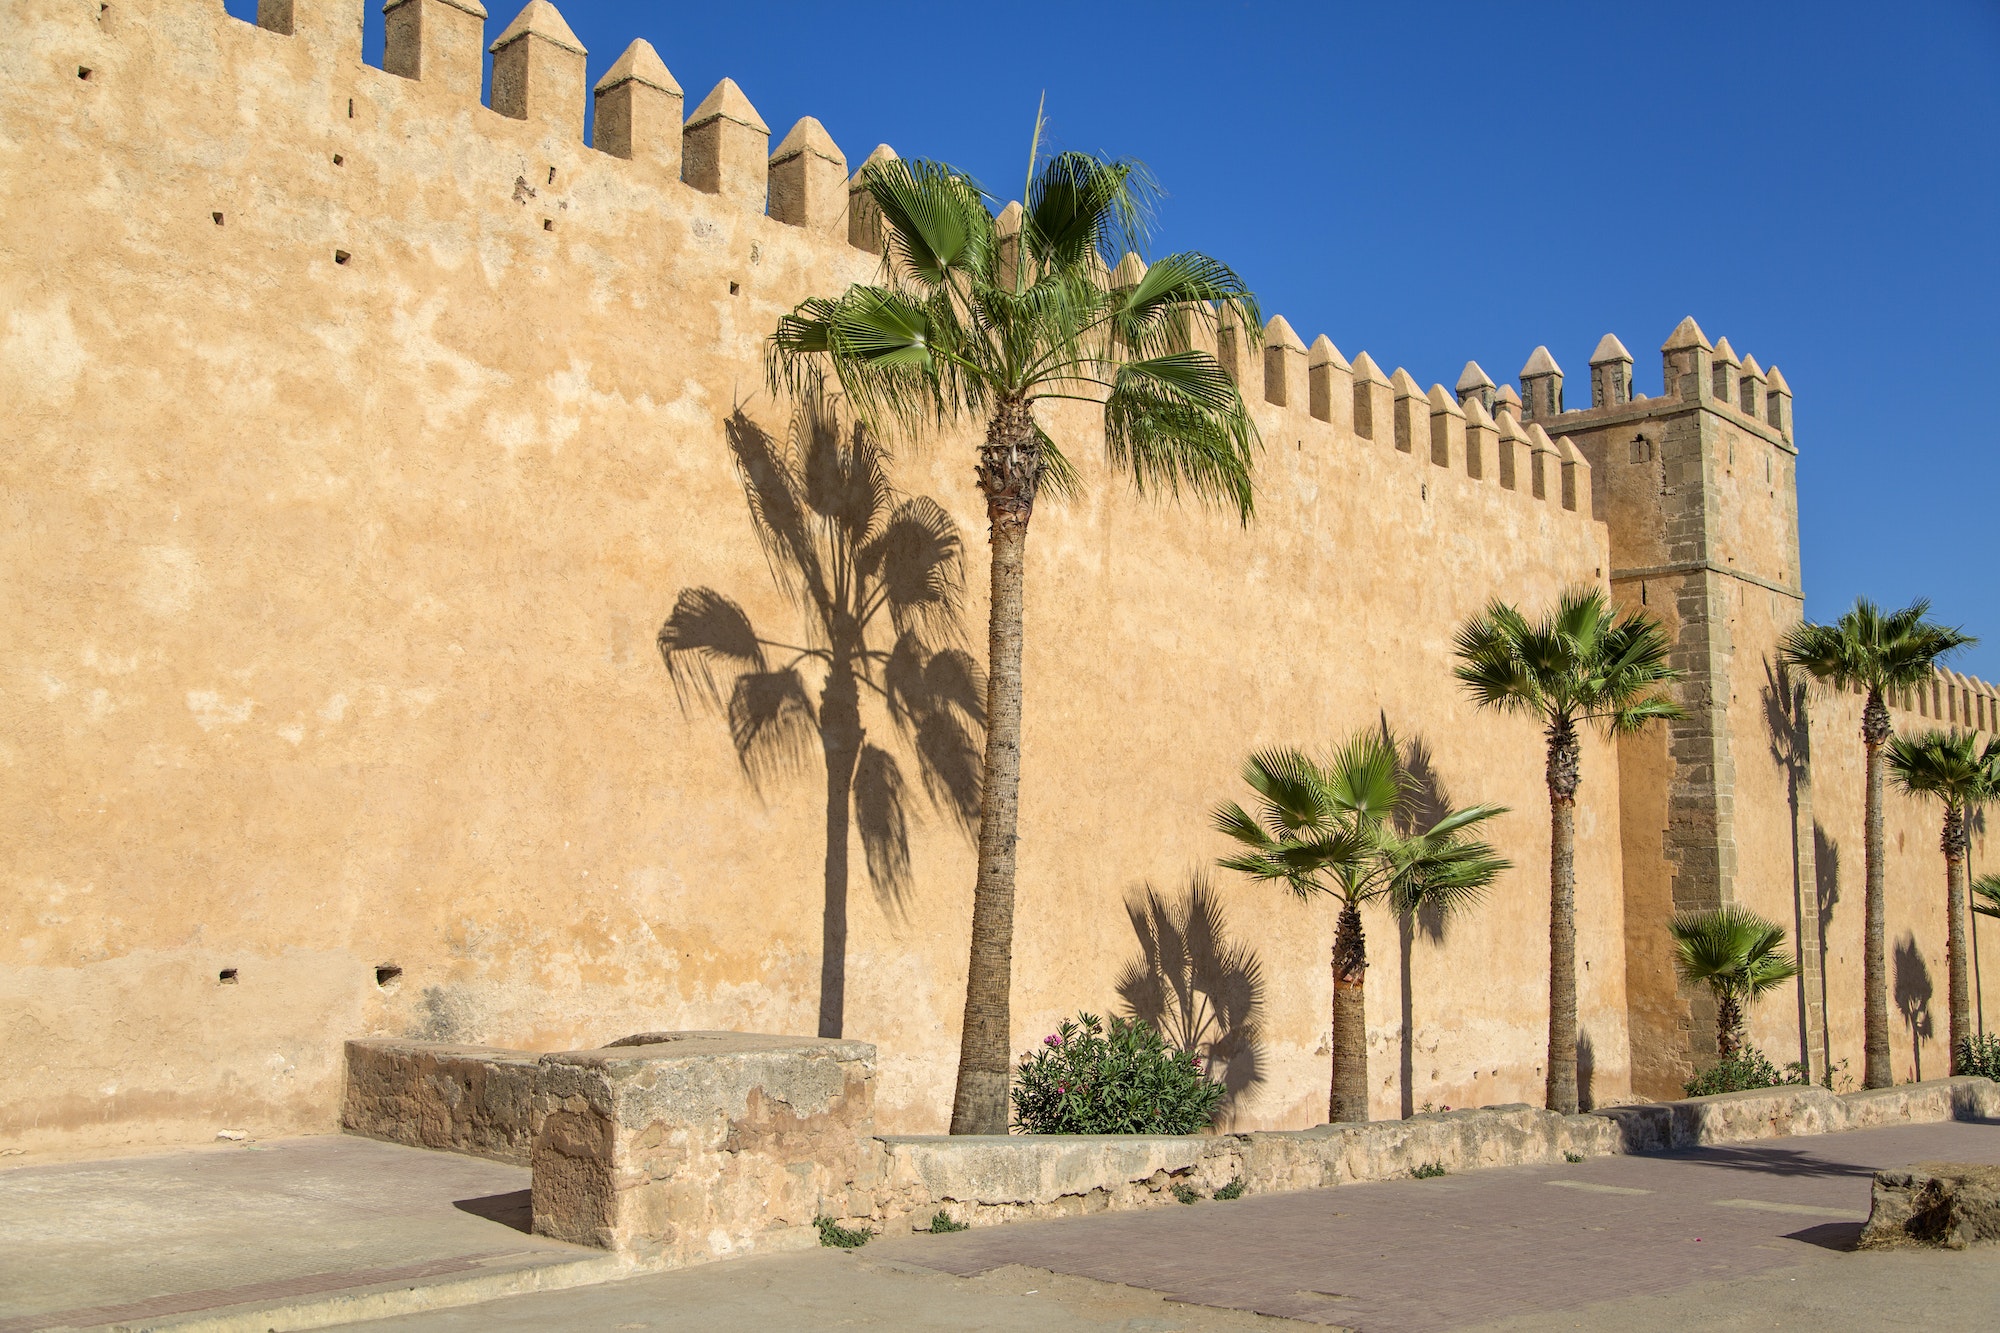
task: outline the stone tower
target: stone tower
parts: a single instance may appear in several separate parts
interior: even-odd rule
[[[1629,1012],[1635,1092],[1676,1097],[1691,1067],[1716,1051],[1714,1012],[1706,994],[1680,995],[1665,923],[1676,912],[1739,902],[1788,927],[1803,968],[1818,971],[1811,798],[1803,699],[1776,668],[1776,644],[1803,613],[1791,396],[1783,376],[1708,340],[1691,317],[1678,325],[1663,347],[1664,393],[1651,398],[1633,393],[1632,356],[1614,335],[1602,338],[1590,360],[1591,406],[1564,412],[1561,367],[1540,347],[1520,373],[1525,415],[1557,438],[1568,436],[1590,462],[1594,510],[1609,526],[1612,595],[1622,607],[1643,608],[1661,621],[1672,638],[1685,720],[1620,742],[1620,773]],[[1818,979],[1808,975],[1800,1007],[1800,1042],[1819,1076],[1825,1056]]]

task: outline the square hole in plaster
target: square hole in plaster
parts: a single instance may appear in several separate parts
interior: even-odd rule
[[[211,215],[213,221],[216,226],[220,226],[224,225],[224,214],[219,211],[214,211]]]
[[[230,967],[221,970],[218,974],[218,984],[233,985],[238,984],[238,968]]]
[[[549,218],[544,218],[542,222],[543,231],[553,231],[554,227],[553,219]]]
[[[402,967],[394,964],[382,964],[375,969],[375,982],[378,987],[385,990],[394,988],[400,980],[402,973]]]
[[[548,168],[547,180],[547,184],[553,186],[556,181],[556,168],[552,166]]]
[[[739,294],[740,288],[739,282],[731,281],[728,285],[729,294],[733,296]]]
[[[79,66],[77,70],[77,76],[79,80],[87,81],[91,79],[94,71],[89,67]]]
[[[351,257],[350,253],[344,250],[336,250],[334,253],[334,262],[338,265],[345,265],[350,261]]]
[[[344,165],[344,155],[337,153],[332,155],[333,165],[338,166]]]

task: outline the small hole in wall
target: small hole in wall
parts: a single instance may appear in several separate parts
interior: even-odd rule
[[[554,227],[553,219],[548,218],[544,218],[542,224],[543,230],[548,231],[553,231]]]
[[[729,294],[733,296],[739,294],[740,286],[738,282],[732,281],[728,283]]]
[[[1427,484],[1420,485],[1420,500],[1427,501],[1428,495],[1428,491]]]
[[[353,98],[348,98],[347,111],[348,118],[355,118],[355,104]]]
[[[216,226],[220,226],[224,225],[224,213],[217,211],[211,214],[212,220]]]
[[[348,263],[351,257],[350,253],[344,250],[336,250],[334,253],[334,262],[338,265],[344,265]]]
[[[555,184],[556,178],[556,168],[552,166],[548,169],[547,178],[547,184],[551,185]]]
[[[333,165],[338,166],[344,165],[344,155],[337,153],[332,155]]]
[[[93,72],[90,67],[79,66],[77,70],[77,75],[78,79],[87,81],[92,78]]]
[[[402,967],[392,964],[379,965],[375,970],[375,983],[379,988],[388,989],[400,980],[402,973]]]
[[[233,985],[238,984],[238,968],[231,967],[223,969],[218,973],[218,984]]]

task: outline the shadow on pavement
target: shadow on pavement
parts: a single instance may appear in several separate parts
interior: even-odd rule
[[[1826,1249],[1841,1252],[1853,1252],[1857,1247],[1858,1240],[1865,1226],[1863,1222],[1843,1221],[1822,1224],[1787,1234],[1783,1238],[1800,1241]]]
[[[525,1234],[532,1234],[531,1191],[526,1189],[505,1193],[453,1201],[456,1209],[511,1228]]]
[[[1710,1147],[1658,1154],[1661,1158],[1777,1176],[1872,1178],[1875,1169],[1871,1166],[1831,1160],[1798,1150],[1746,1144],[1742,1147]]]

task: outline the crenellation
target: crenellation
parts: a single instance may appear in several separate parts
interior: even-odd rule
[[[1606,333],[1599,342],[1590,359],[1592,382],[1592,408],[1604,408],[1622,406],[1632,400],[1632,355],[1614,334]]]
[[[587,52],[550,0],[530,0],[489,48],[493,56],[491,110],[510,118],[534,122],[552,134],[569,141],[581,142],[584,123]]]
[[[609,155],[648,166],[671,180],[681,178],[683,91],[649,42],[635,38],[595,86],[592,146]]]
[[[848,167],[844,156],[818,119],[808,116],[797,121],[768,160],[769,214],[774,220],[822,234],[833,234],[847,205]]]
[[[1763,420],[1764,372],[1754,356],[1745,356],[1738,375],[1738,395],[1735,404],[1743,414],[1755,420]]]
[[[848,183],[848,243],[853,247],[877,255],[885,254],[886,237],[883,230],[880,209],[862,181],[864,174],[877,163],[898,160],[894,151],[888,144],[878,144]],[[1010,255],[1017,255],[1021,212],[1019,203],[1011,203],[996,217],[995,230],[1003,265],[1011,265]]]
[[[1427,393],[1405,369],[1398,367],[1389,378],[1392,396],[1393,443],[1396,450],[1413,457],[1424,457],[1429,455],[1429,405]]]
[[[1774,364],[1767,373],[1765,385],[1766,404],[1765,423],[1780,434],[1789,444],[1793,438],[1791,395],[1788,385],[1778,367]]]
[[[1359,438],[1377,442],[1392,437],[1392,424],[1394,417],[1394,392],[1389,381],[1365,350],[1358,353],[1351,366],[1353,389],[1353,412],[1354,430]]]
[[[1737,402],[1737,382],[1741,361],[1725,335],[1718,339],[1712,353],[1711,367],[1709,380],[1712,399],[1718,402],[1733,405]]]
[[[1531,422],[1526,426],[1529,481],[1528,491],[1535,499],[1555,505],[1560,504],[1562,480],[1559,469],[1560,460],[1550,437],[1539,422]]]
[[[768,186],[768,127],[732,78],[724,77],[691,115],[684,129],[683,180],[702,192],[724,197],[751,211],[764,213]]]
[[[1710,383],[1713,349],[1692,316],[1687,316],[1675,329],[1662,347],[1664,393],[1666,397],[1679,399],[1683,403],[1694,404],[1708,401],[1713,397]]]
[[[1305,408],[1308,404],[1306,378],[1307,351],[1304,344],[1282,315],[1273,315],[1266,323],[1263,333],[1263,396],[1268,403],[1284,407]]]
[[[298,39],[314,50],[316,58],[329,68],[348,68],[361,63],[366,6],[363,0],[257,0],[256,27]],[[108,7],[99,7],[100,26],[109,12]]]
[[[1569,436],[1565,435],[1555,440],[1555,451],[1560,467],[1560,502],[1563,508],[1589,520],[1593,515],[1590,465]]]
[[[1480,396],[1475,394],[1464,399],[1466,472],[1472,478],[1483,481],[1497,478],[1495,459],[1498,433],[1495,421],[1484,405]]]
[[[384,71],[420,82],[427,88],[476,103],[481,99],[485,61],[484,27],[488,14],[479,0],[391,0],[384,10],[385,24]]]
[[[1537,346],[1520,372],[1521,393],[1527,421],[1551,421],[1563,413],[1563,373],[1546,346]]]
[[[1309,350],[1307,364],[1310,415],[1330,424],[1342,435],[1354,433],[1354,379],[1352,367],[1328,337],[1323,334],[1317,337]]]
[[[1430,459],[1435,465],[1472,476],[1478,475],[1466,466],[1467,419],[1465,411],[1453,395],[1440,384],[1434,384],[1427,394],[1429,413]]]
[[[1457,398],[1462,405],[1476,399],[1489,414],[1495,409],[1495,384],[1479,364],[1475,361],[1467,361],[1456,384]]]

